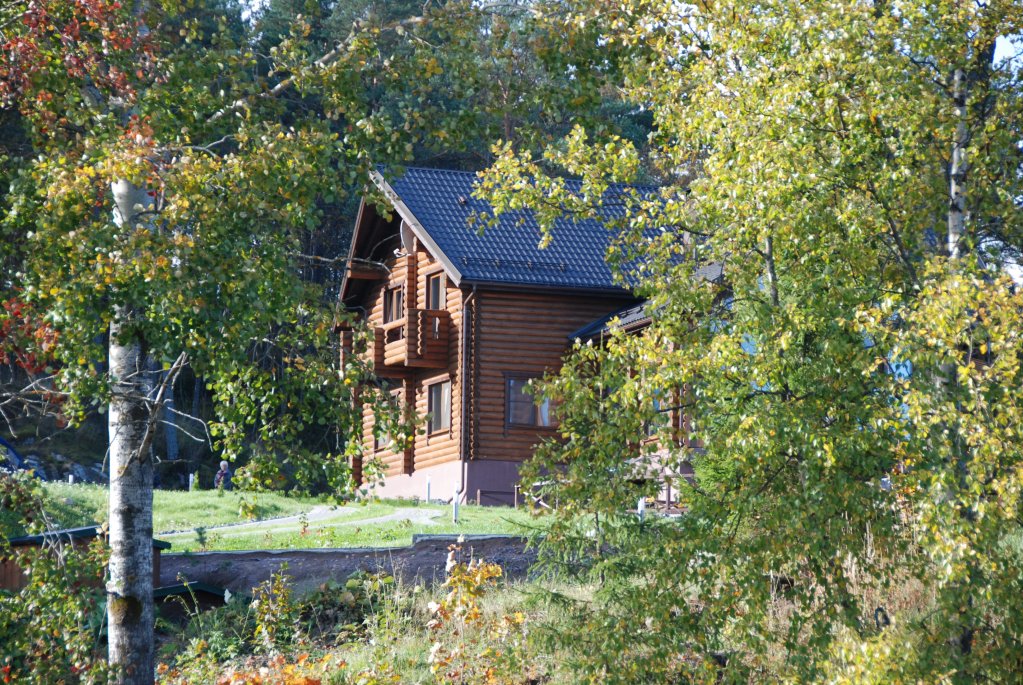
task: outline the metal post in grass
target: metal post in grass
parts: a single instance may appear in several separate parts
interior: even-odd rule
[[[645,511],[646,505],[645,498],[641,497],[638,501],[637,507],[637,511],[640,522],[643,522],[645,518]]]
[[[458,523],[460,491],[456,488],[453,495],[452,502],[452,519],[453,523]]]
[[[426,500],[427,504],[430,504],[431,498],[431,480],[430,476],[426,476]]]

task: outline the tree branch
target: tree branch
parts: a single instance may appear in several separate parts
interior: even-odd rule
[[[227,115],[249,107],[255,100],[274,99],[287,91],[294,85],[295,77],[288,77],[268,90],[257,95],[239,99],[213,114],[207,121],[211,123],[216,121]],[[342,53],[362,31],[363,27],[361,22],[356,21],[353,25],[350,34],[334,48],[315,61],[311,66],[315,69],[321,69],[330,65],[338,59]],[[424,22],[423,17],[413,17],[395,23],[383,28],[401,33],[407,28],[416,26]]]

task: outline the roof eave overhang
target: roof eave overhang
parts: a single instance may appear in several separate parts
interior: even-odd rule
[[[424,227],[381,174],[375,170],[371,170],[370,175],[374,183],[384,194],[398,215],[408,224],[416,238],[422,242],[430,253],[441,263],[452,282],[456,287],[463,287],[463,276],[454,263],[440,248]]]
[[[347,295],[347,288],[350,281],[347,266],[351,264],[353,259],[357,243],[365,212],[366,201],[363,198],[360,202],[350,243],[346,263],[346,267],[342,275],[339,291],[339,302],[343,304]]]
[[[616,331],[620,331],[627,335],[635,335],[647,328],[653,323],[652,319],[646,317],[646,319],[626,325],[606,326],[598,331],[591,333],[584,333],[576,332],[567,336],[570,343],[578,340],[585,343],[586,342],[602,340]]]
[[[462,287],[475,287],[490,290],[524,292],[536,292],[593,296],[610,296],[624,298],[638,298],[631,290],[621,287],[599,287],[569,286],[534,284],[524,284],[502,281],[495,281],[476,279],[465,279],[462,283]]]

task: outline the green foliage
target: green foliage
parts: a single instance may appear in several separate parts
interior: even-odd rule
[[[398,609],[388,601],[391,597],[395,579],[389,574],[360,572],[350,575],[342,586],[330,580],[305,597],[302,602],[302,618],[305,634],[318,639],[340,644],[357,640],[365,636],[368,622],[374,613]]]
[[[290,645],[300,637],[300,609],[293,599],[287,573],[287,564],[283,563],[272,575],[272,577],[254,589],[252,604],[255,615],[254,643],[257,649],[265,653],[273,654]]]
[[[501,567],[479,561],[463,562],[457,550],[446,572],[445,583],[436,586],[410,585],[385,574],[355,573],[340,584],[330,582],[303,596],[291,595],[302,619],[299,639],[281,646],[276,655],[259,655],[254,635],[255,607],[233,596],[227,606],[200,613],[188,611],[188,623],[179,630],[164,623],[168,635],[161,656],[166,661],[157,668],[162,684],[221,682],[236,684],[276,682],[343,685],[422,682],[503,683],[564,682],[568,675],[561,667],[562,653],[543,652],[547,645],[532,639],[534,627],[559,623],[569,630],[573,624],[562,619],[562,608],[534,590],[550,586],[504,581]],[[587,587],[560,585],[580,599],[589,596]]]
[[[658,193],[615,195],[612,260],[649,301],[654,323],[640,336],[613,335],[600,346],[581,346],[542,390],[560,405],[560,440],[542,447],[527,477],[543,484],[540,495],[561,505],[543,545],[598,584],[595,603],[567,602],[579,629],[550,638],[567,651],[580,678],[612,682],[812,680],[828,679],[974,682],[1011,679],[1017,670],[1019,623],[1017,553],[1006,541],[1018,535],[1020,471],[1019,295],[1003,270],[1023,250],[1018,143],[1023,117],[1018,62],[993,59],[996,38],[1021,32],[1019,3],[796,3],[681,5],[627,1],[610,11],[601,3],[578,2],[562,13],[552,4],[550,24],[598,35],[605,50],[622,57],[626,98],[651,110],[656,127],[648,160],[665,182]],[[572,194],[531,156],[503,146],[481,189],[499,212],[532,205],[545,225],[561,211],[597,216],[607,181],[638,169],[636,148],[624,140],[576,131],[543,156],[584,179],[582,194]],[[692,462],[697,482],[676,490],[686,513],[677,521],[640,521],[624,512],[659,488],[643,455],[647,427],[664,397],[675,397],[702,446],[692,449],[662,428],[657,468]],[[898,629],[879,633],[873,617],[878,607],[891,612]],[[951,192],[964,198],[967,213],[957,217]],[[706,278],[708,264],[723,268],[723,279]],[[918,583],[917,602],[899,600]],[[780,596],[772,576],[788,579]]]
[[[428,606],[434,616],[427,625],[435,637],[429,656],[430,669],[437,683],[474,683],[489,684],[522,682],[529,670],[529,660],[525,657],[526,618],[521,612],[497,617],[483,613],[483,598],[496,584],[504,573],[499,565],[474,558],[467,563],[460,560],[461,546],[451,545],[447,562],[447,577],[443,585],[445,595]]]
[[[250,603],[243,596],[229,595],[225,606],[204,612],[193,595],[188,598],[177,596],[173,598],[184,610],[186,622],[182,625],[161,620],[157,624],[158,631],[165,633],[170,637],[161,648],[161,657],[171,659],[177,667],[177,672],[166,680],[177,678],[187,682],[213,681],[223,669],[223,663],[248,653],[255,628],[255,617]],[[160,669],[167,673],[171,669],[165,666]]]
[[[0,678],[5,682],[19,682],[47,685],[58,682],[71,683],[106,683],[108,674],[107,667],[100,649],[104,613],[103,596],[104,570],[107,553],[102,539],[94,540],[85,545],[74,545],[67,541],[49,540],[39,547],[10,547],[3,536],[0,540],[0,563],[15,563],[25,576],[25,586],[18,590],[0,590],[0,644],[5,645],[0,661]],[[0,473],[0,510],[15,513],[21,526],[33,533],[42,533],[47,530],[42,491],[37,481],[26,474],[11,476]]]
[[[220,681],[221,675],[239,665],[229,682],[248,682],[246,673],[254,655],[265,655],[262,662],[271,670],[281,670],[282,674],[320,673],[329,666],[342,671],[345,665],[329,653],[335,646],[365,641],[368,628],[386,614],[407,611],[406,603],[395,589],[395,580],[391,575],[357,572],[340,584],[331,581],[300,597],[294,596],[285,565],[257,588],[251,601],[231,594],[225,606],[206,611],[200,610],[184,599],[186,622],[181,628],[164,621],[162,627],[169,635],[162,651],[165,662],[158,667],[164,683],[192,683]],[[309,660],[310,650],[324,655],[321,660]]]
[[[68,69],[52,31],[75,30],[65,7],[46,16],[52,28],[28,27],[21,39],[43,50],[29,71],[1,73],[8,98],[29,124],[29,140],[42,154],[14,162],[2,230],[20,247],[4,264],[3,283],[42,316],[57,338],[46,343],[48,384],[72,421],[107,404],[111,381],[95,361],[105,358],[106,331],[115,324],[120,344],[140,343],[153,372],[176,374],[185,363],[214,396],[212,434],[222,455],[249,463],[238,473],[238,485],[256,489],[291,487],[346,493],[353,488],[347,464],[359,449],[361,420],[354,394],[387,416],[386,396],[372,390],[372,371],[353,354],[348,368],[338,370],[334,325],[349,319],[333,305],[338,252],[324,245],[340,242],[338,214],[357,200],[372,165],[397,168],[418,158],[466,154],[475,166],[493,138],[504,134],[528,149],[540,149],[574,117],[600,131],[617,130],[616,120],[590,111],[607,99],[605,86],[618,69],[584,40],[571,43],[571,63],[544,38],[547,29],[527,3],[488,7],[466,2],[421,5],[405,3],[269,3],[248,36],[234,2],[156,3],[137,16],[124,7],[82,0],[98,13],[75,49],[88,55],[89,69]],[[148,193],[139,216],[117,218],[111,188],[125,182]],[[123,39],[107,59],[94,43],[105,31]]]

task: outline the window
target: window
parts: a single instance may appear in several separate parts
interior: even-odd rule
[[[443,273],[439,273],[434,275],[429,276],[427,280],[427,309],[434,310],[446,309],[446,291]]]
[[[551,408],[549,399],[544,398],[541,403],[537,404],[534,396],[529,390],[527,386],[531,379],[527,377],[507,377],[506,382],[506,423],[510,425],[549,427],[553,425]]]
[[[447,380],[428,386],[428,432],[432,434],[450,429],[451,413],[451,382]]]
[[[655,391],[652,401],[652,408],[656,413],[653,419],[646,423],[646,437],[651,438],[655,437],[660,429],[667,424],[671,407],[663,400],[660,391]]]
[[[389,449],[393,442],[390,432],[388,431],[376,437],[374,443],[374,448],[376,451],[380,451]]]
[[[399,286],[394,288],[388,288],[384,293],[384,303],[383,322],[386,324],[400,319],[404,316],[403,305],[403,292]]]
[[[393,441],[390,429],[374,437],[374,449],[378,451],[391,449]],[[390,392],[390,397],[389,401],[396,411],[400,410],[402,406],[402,398],[400,390],[395,390]]]
[[[695,410],[691,409],[683,414],[682,419],[682,428],[684,435],[685,445],[691,448],[703,448],[703,443],[699,436],[699,430],[697,418],[693,412]],[[691,399],[695,396],[692,386],[687,383],[683,387],[684,399]]]

